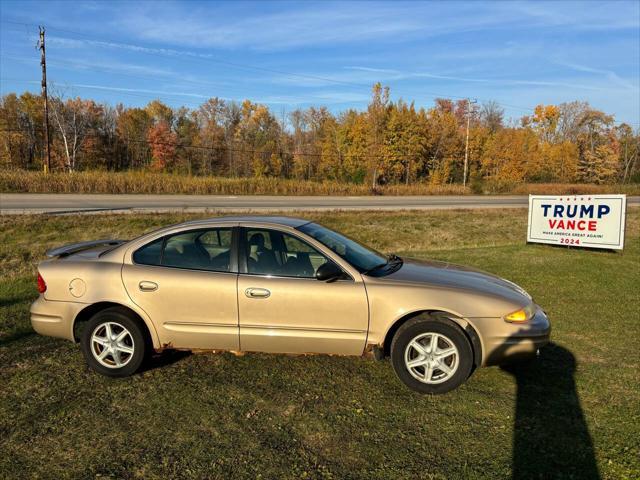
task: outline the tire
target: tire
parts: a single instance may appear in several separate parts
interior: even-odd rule
[[[424,314],[410,320],[400,327],[393,338],[391,346],[391,361],[395,372],[399,379],[411,389],[420,393],[433,394],[440,394],[448,392],[456,388],[466,381],[473,369],[473,352],[471,344],[461,329],[450,320],[436,316]],[[435,354],[431,350],[435,338],[437,346]]]
[[[142,364],[149,350],[144,331],[139,321],[123,309],[116,307],[102,310],[89,319],[82,333],[81,346],[86,361],[90,368],[99,373],[111,377],[124,377],[134,374]]]

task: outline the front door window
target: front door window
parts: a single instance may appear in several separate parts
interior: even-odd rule
[[[305,242],[294,236],[280,231],[261,229],[246,229],[246,254],[247,270],[249,274],[304,278],[314,278],[318,267],[328,261],[326,257]]]

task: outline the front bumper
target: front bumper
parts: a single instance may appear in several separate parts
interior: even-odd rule
[[[483,358],[482,365],[487,366],[504,364],[534,356],[539,349],[549,343],[551,328],[549,320],[546,314],[540,307],[536,305],[536,311],[534,315],[528,322],[519,324],[506,322],[501,319],[482,319],[478,322],[474,322],[480,332],[483,346]]]
[[[80,310],[87,305],[78,303],[46,300],[42,295],[31,305],[30,311],[31,323],[33,328],[37,333],[42,335],[74,340],[73,321]]]

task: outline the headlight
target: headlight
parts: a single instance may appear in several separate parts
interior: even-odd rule
[[[506,322],[515,323],[521,323],[526,322],[534,316],[535,312],[535,307],[533,303],[532,303],[527,306],[521,309],[511,313],[503,317]]]

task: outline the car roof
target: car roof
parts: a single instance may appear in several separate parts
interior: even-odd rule
[[[195,220],[189,221],[179,224],[181,226],[215,223],[236,223],[240,224],[245,223],[259,223],[286,226],[294,228],[310,223],[310,220],[283,216],[257,215],[246,215],[242,216],[225,216],[206,219]]]

